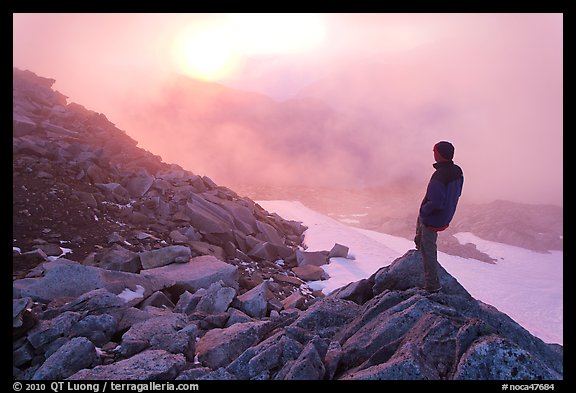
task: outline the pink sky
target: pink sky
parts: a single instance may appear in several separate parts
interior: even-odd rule
[[[388,156],[390,161],[361,162],[371,174],[383,171],[382,167],[405,174],[409,167],[419,178],[431,175],[431,146],[439,140],[448,139],[456,146],[455,160],[465,171],[465,196],[474,202],[499,198],[522,202],[562,204],[563,177],[563,14],[320,14],[317,19],[321,25],[316,42],[290,51],[258,52],[255,45],[242,47],[233,72],[218,81],[228,86],[269,95],[278,101],[307,96],[322,100],[344,115],[363,110],[386,124],[374,123],[374,133],[386,132],[390,137],[372,135],[369,122],[353,142],[360,156]],[[14,14],[13,65],[56,80],[55,88],[87,108],[103,113],[147,149],[162,156],[165,161],[194,165],[193,172],[209,175],[225,183],[225,176],[206,163],[185,161],[165,142],[155,143],[167,133],[150,131],[127,114],[138,103],[158,101],[159,93],[174,74],[181,71],[173,55],[174,42],[186,28],[198,35],[205,31],[222,31],[224,47],[249,30],[227,30],[227,15],[199,14]],[[269,39],[296,39],[306,27],[305,22],[263,27],[270,30]],[[340,172],[347,163],[338,163],[335,167]],[[312,41],[316,30],[311,30],[308,35]],[[254,30],[255,34],[266,36],[265,32]]]

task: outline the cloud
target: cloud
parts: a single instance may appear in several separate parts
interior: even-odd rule
[[[302,53],[245,56],[235,75],[221,81],[226,86],[267,95],[274,99],[256,99],[257,95],[230,94],[227,100],[207,109],[211,117],[201,116],[199,110],[178,106],[178,99],[191,100],[193,89],[184,97],[173,88],[175,67],[171,54],[173,38],[185,27],[222,23],[222,14],[14,14],[14,65],[57,80],[55,87],[74,101],[103,113],[146,148],[197,173],[210,175],[223,182],[250,174],[251,181],[302,182],[355,185],[380,184],[401,179],[425,183],[432,171],[431,146],[439,140],[451,140],[456,147],[455,160],[463,167],[466,180],[464,197],[481,202],[498,198],[523,202],[562,204],[563,177],[563,19],[562,14],[323,14],[326,29],[324,44]]]

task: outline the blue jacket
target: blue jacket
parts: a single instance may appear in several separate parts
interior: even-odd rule
[[[451,161],[445,161],[432,164],[436,170],[431,177],[427,187],[426,194],[421,204],[419,213],[422,223],[427,226],[440,229],[445,229],[451,221],[455,213],[458,201],[462,191],[464,179],[462,169]]]

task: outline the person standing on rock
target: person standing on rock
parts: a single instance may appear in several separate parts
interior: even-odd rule
[[[436,170],[431,177],[419,210],[414,241],[417,249],[421,252],[423,261],[424,281],[424,289],[432,293],[440,291],[441,287],[437,272],[438,263],[437,258],[437,240],[438,232],[445,230],[449,225],[455,213],[459,198],[461,194],[464,180],[462,169],[453,163],[454,147],[450,142],[440,141],[434,145],[433,151],[435,161],[433,165]]]

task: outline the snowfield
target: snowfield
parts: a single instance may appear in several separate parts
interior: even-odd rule
[[[471,233],[459,233],[455,235],[461,243],[473,243],[481,251],[496,259],[496,264],[490,264],[473,259],[468,259],[439,252],[438,261],[475,298],[493,306],[505,313],[530,332],[545,342],[563,344],[563,251],[541,253],[508,245],[484,240]],[[330,250],[336,242],[349,247],[349,258],[331,258],[330,263],[322,267],[330,276],[329,280],[309,282],[309,288],[321,290],[326,294],[349,283],[368,277],[381,267],[386,266],[409,250],[415,248],[412,240],[377,232],[353,227],[325,215],[318,213],[295,201],[257,201],[264,209],[278,214],[286,219],[301,222],[309,228],[305,233],[305,243],[308,251]]]

